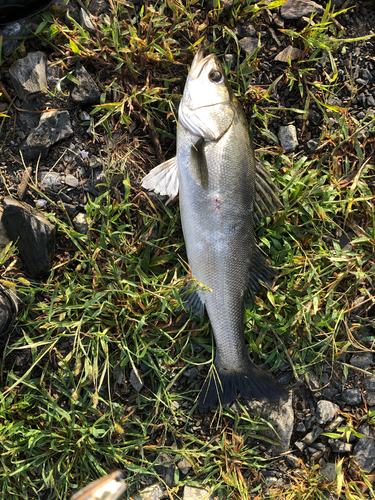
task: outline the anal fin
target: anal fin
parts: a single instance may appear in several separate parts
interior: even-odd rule
[[[265,286],[267,288],[271,288],[274,280],[277,276],[276,272],[272,266],[268,263],[265,257],[259,247],[255,247],[253,255],[253,262],[251,268],[249,272],[249,280],[247,289],[245,291],[244,297],[245,305],[249,305],[254,299],[255,294],[259,289],[261,285]]]
[[[191,311],[196,315],[200,317],[204,316],[204,303],[200,295],[200,290],[196,287],[194,287],[194,282],[190,282],[180,289],[179,293],[181,297],[183,309]],[[175,311],[179,312],[182,310],[181,306]]]

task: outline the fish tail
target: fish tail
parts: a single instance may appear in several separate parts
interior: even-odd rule
[[[231,405],[236,399],[239,392],[243,398],[249,400],[254,399],[267,402],[275,402],[287,398],[287,391],[277,383],[267,374],[254,365],[248,357],[245,367],[240,371],[229,370],[220,366],[220,361],[216,358],[212,371],[208,376],[201,391],[198,401],[200,409],[216,408],[219,403],[222,407]]]

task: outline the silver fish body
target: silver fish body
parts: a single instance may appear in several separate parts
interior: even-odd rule
[[[149,173],[142,186],[173,197],[178,188],[182,226],[189,263],[193,277],[209,289],[199,289],[183,295],[184,304],[201,316],[206,308],[214,333],[217,349],[214,369],[206,381],[200,396],[200,407],[215,407],[218,401],[224,406],[230,404],[236,399],[238,390],[246,399],[254,398],[275,401],[285,396],[284,390],[249,360],[244,337],[244,303],[252,298],[260,283],[271,286],[274,273],[256,246],[254,232],[254,203],[257,199],[256,186],[261,170],[257,174],[254,156],[245,115],[229,86],[222,67],[217,58],[211,55],[204,58],[202,52],[198,52],[194,59],[185,87],[179,111],[176,160],[169,160],[167,169],[163,170],[163,164]]]

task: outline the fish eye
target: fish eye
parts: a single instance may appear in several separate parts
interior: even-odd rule
[[[209,75],[209,79],[210,81],[215,83],[219,83],[223,80],[223,76],[221,72],[216,70],[213,70]]]

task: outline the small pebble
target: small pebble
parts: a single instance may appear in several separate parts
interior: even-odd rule
[[[347,404],[351,406],[360,404],[362,400],[361,391],[358,389],[354,388],[350,388],[343,391],[341,395],[342,400]]]
[[[36,201],[36,207],[38,208],[42,208],[47,205],[48,201],[44,199],[40,199]]]

